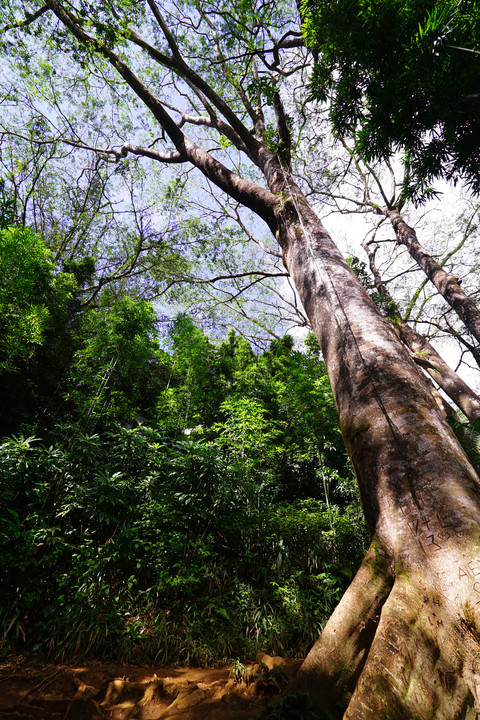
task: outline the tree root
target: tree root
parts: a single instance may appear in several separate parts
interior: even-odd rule
[[[336,720],[406,720],[463,720],[479,717],[480,699],[480,625],[468,600],[454,602],[439,591],[439,584],[428,578],[428,561],[423,571],[399,572],[394,576],[390,559],[373,543],[356,576],[297,675],[287,688],[287,692],[302,690],[316,697],[317,708]]]
[[[345,714],[343,720],[378,720],[391,718],[397,720],[415,718],[419,720],[458,720],[465,717],[468,702],[471,695],[463,674],[464,655],[466,650],[464,633],[449,620],[449,611],[438,596],[427,588],[411,582],[405,577],[399,575],[389,596],[382,609],[381,616],[367,659]]]
[[[372,544],[354,579],[326,625],[319,639],[308,655],[294,679],[287,689],[287,693],[299,690],[305,691],[316,697],[318,706],[330,713],[335,718],[341,718],[364,666],[378,623],[382,606],[389,594],[393,581],[391,564],[382,550]]]

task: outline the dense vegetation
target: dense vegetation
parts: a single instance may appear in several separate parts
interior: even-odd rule
[[[0,386],[3,406],[0,475],[2,503],[0,526],[2,652],[19,645],[65,657],[92,655],[126,660],[153,659],[163,662],[209,663],[262,650],[300,655],[306,652],[343,592],[364,551],[366,538],[353,479],[339,432],[330,387],[312,335],[304,354],[294,349],[290,336],[272,342],[268,351],[256,355],[247,341],[232,331],[224,341],[213,345],[186,315],[178,317],[166,334],[159,334],[154,308],[147,302],[103,293],[97,306],[83,311],[77,297],[90,265],[56,269],[41,239],[26,230],[5,228],[0,236],[2,263],[7,280],[0,296],[3,323]]]

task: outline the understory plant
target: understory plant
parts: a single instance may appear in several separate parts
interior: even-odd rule
[[[20,434],[4,436],[0,445],[0,570],[2,578],[0,613],[2,653],[19,646],[64,658],[97,657],[205,665],[235,657],[248,658],[260,651],[300,656],[312,645],[355,570],[367,541],[353,479],[343,451],[328,383],[317,355],[296,352],[288,337],[258,357],[244,340],[231,333],[224,342],[214,346],[187,318],[180,318],[171,330],[169,352],[158,350],[149,309],[126,300],[91,315],[59,387],[64,396],[53,414],[31,416]]]

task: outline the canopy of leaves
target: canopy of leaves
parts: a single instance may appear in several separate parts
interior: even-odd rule
[[[368,160],[388,157],[399,149],[404,150],[411,170],[408,192],[418,199],[424,197],[431,179],[442,177],[455,181],[461,176],[476,193],[480,192],[480,96],[478,85],[480,69],[480,4],[470,0],[439,2],[432,0],[389,1],[369,0],[303,0],[304,35],[316,58],[311,84],[312,96],[321,101],[331,99],[331,115],[335,132],[342,136],[355,136],[357,151]]]

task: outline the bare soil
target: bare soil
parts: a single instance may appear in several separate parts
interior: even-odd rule
[[[261,714],[278,693],[287,680],[295,674],[301,662],[259,653],[255,662],[234,667],[202,668],[164,668],[106,664],[90,662],[77,665],[53,664],[35,656],[19,655],[11,656],[0,664],[0,720],[158,720],[168,718],[179,720],[248,720]]]

